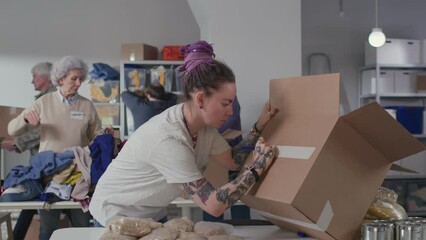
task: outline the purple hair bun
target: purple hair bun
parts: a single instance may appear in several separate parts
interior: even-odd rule
[[[202,68],[206,64],[210,65],[214,65],[214,60],[215,54],[214,54],[212,45],[205,41],[201,40],[185,46],[181,48],[181,52],[187,54],[184,61],[183,65],[179,66],[178,71],[186,71],[190,74],[195,68],[199,66]]]

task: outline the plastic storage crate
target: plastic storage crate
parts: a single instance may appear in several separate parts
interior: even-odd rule
[[[162,58],[163,60],[180,61],[184,59],[186,55],[179,50],[184,46],[164,46],[162,49]]]
[[[90,85],[90,95],[91,99],[93,102],[104,103],[116,103],[120,102],[119,93],[119,81],[112,81],[108,80],[106,81],[100,80],[96,80],[91,83],[89,83]]]
[[[422,134],[423,132],[423,115],[424,107],[420,106],[387,106],[386,109],[392,109],[396,110],[396,120],[407,129],[410,133],[415,134]]]

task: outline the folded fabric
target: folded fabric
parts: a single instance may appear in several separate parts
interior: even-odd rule
[[[95,79],[114,80],[118,80],[120,77],[119,72],[113,68],[106,64],[102,63],[94,63],[93,66],[94,69],[89,73],[92,78]]]
[[[24,181],[29,179],[38,180],[45,176],[51,175],[57,172],[61,171],[67,167],[71,164],[74,157],[74,151],[66,151],[62,153],[56,153],[52,151],[45,151],[37,154],[31,157],[30,162],[30,166],[25,166],[19,165],[12,168],[6,178],[4,183],[4,187],[7,188],[11,187]]]
[[[77,165],[73,163],[68,166],[68,167],[54,175],[52,179],[52,181],[53,181],[59,184],[64,184],[69,176],[71,175],[74,170],[76,166]]]

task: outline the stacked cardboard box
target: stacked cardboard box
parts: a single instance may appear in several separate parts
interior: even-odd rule
[[[0,143],[6,138],[10,138],[12,137],[8,135],[7,131],[7,127],[10,120],[11,120],[20,114],[24,109],[22,108],[6,106],[0,106]]]

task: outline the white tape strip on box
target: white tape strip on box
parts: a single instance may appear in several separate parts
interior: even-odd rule
[[[315,150],[315,147],[309,147],[291,146],[277,145],[276,148],[277,148],[279,153],[277,157],[286,158],[303,159],[308,160],[312,155]]]
[[[331,204],[329,201],[327,201],[317,222],[315,223],[305,222],[298,220],[293,219],[275,215],[267,212],[259,211],[260,214],[268,218],[286,222],[315,230],[323,232],[325,232],[328,228],[333,218],[334,214]]]

